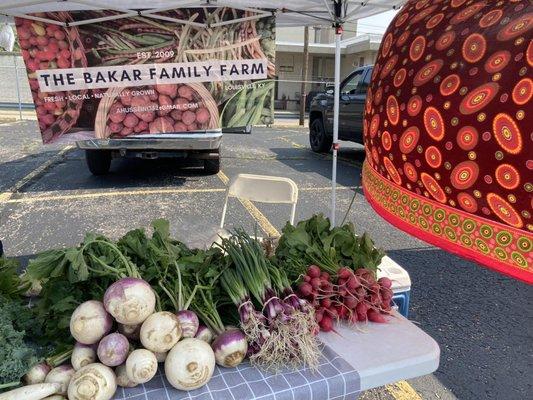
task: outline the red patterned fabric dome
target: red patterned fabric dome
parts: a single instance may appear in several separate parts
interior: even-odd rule
[[[428,242],[529,283],[533,282],[533,109],[533,7],[528,0],[483,1],[471,0],[411,0],[402,8],[385,33],[373,73],[366,104],[364,127],[365,146],[367,155],[363,170],[363,184],[366,197],[377,212],[394,225]]]

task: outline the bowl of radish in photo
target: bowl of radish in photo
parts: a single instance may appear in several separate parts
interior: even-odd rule
[[[164,84],[149,86],[120,88],[111,88],[107,90],[100,103],[97,111],[95,125],[95,135],[97,139],[116,138],[123,138],[133,135],[192,132],[219,128],[219,116],[218,107],[211,94],[202,84],[196,83],[186,84]]]

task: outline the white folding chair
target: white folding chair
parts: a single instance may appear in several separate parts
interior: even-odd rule
[[[224,205],[217,235],[207,245],[209,246],[214,243],[220,243],[220,236],[226,237],[230,234],[224,228],[229,199],[234,198],[255,202],[275,204],[291,204],[290,224],[294,223],[296,208],[298,197],[298,188],[295,182],[289,178],[272,176],[248,174],[239,174],[231,179],[227,187]]]

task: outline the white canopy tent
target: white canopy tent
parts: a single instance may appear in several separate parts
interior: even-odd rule
[[[141,15],[147,17],[185,24],[190,24],[207,28],[245,20],[256,19],[269,15],[276,15],[276,26],[287,26],[324,25],[336,27],[335,44],[334,107],[333,157],[332,174],[331,224],[335,225],[337,160],[338,145],[338,125],[340,85],[341,38],[342,28],[345,23],[391,10],[399,9],[406,0],[271,0],[267,1],[237,0],[98,0],[21,0],[0,0],[0,15],[27,18],[54,24],[68,26],[82,25],[107,20],[111,20]],[[254,15],[234,20],[210,24],[186,21],[159,14],[168,10],[194,7],[231,7],[253,12]],[[67,23],[32,15],[41,12],[93,10],[99,9],[114,10],[118,14],[96,19],[80,19]]]

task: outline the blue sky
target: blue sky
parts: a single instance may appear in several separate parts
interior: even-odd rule
[[[398,11],[388,11],[371,17],[361,19],[358,21],[358,25],[357,30],[359,35],[369,33],[383,33]]]

